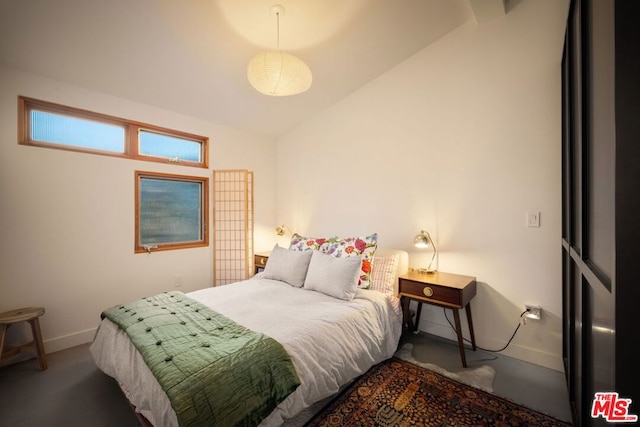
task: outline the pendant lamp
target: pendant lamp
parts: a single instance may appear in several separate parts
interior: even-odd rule
[[[286,96],[298,94],[304,92],[310,88],[312,81],[312,74],[310,68],[299,58],[281,50],[279,46],[279,27],[280,17],[284,12],[284,8],[280,5],[275,5],[270,8],[271,13],[276,15],[277,25],[277,50],[269,50],[261,52],[252,58],[249,63],[247,69],[247,76],[250,83],[258,92],[272,96]]]

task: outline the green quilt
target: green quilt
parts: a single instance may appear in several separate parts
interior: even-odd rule
[[[177,416],[180,426],[256,426],[283,400],[298,387],[299,379],[290,358],[280,343],[269,337],[246,328],[179,292],[168,292],[108,309],[102,313],[102,318],[106,317],[126,332],[166,393]]]

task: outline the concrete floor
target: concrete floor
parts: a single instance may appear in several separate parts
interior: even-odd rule
[[[497,371],[493,386],[494,394],[514,402],[546,414],[563,421],[572,422],[567,385],[564,373],[536,365],[496,353],[479,350],[474,351],[469,347],[465,352],[468,370],[484,365],[489,365]],[[457,342],[421,332],[417,334],[405,333],[402,338],[402,342],[413,343],[413,355],[418,361],[431,363],[439,366],[451,372],[458,372],[463,370]]]
[[[0,427],[73,427],[77,426],[106,427],[117,427],[138,426],[137,420],[114,380],[97,369],[89,352],[87,344],[48,355],[49,369],[40,373],[36,359],[22,362],[0,368]],[[498,354],[469,350],[466,354],[469,369],[486,364],[492,366],[497,372],[493,387],[495,394],[565,421],[571,421],[569,402],[564,374]],[[438,365],[452,372],[462,371],[457,343],[423,333],[416,334],[408,333],[403,336],[403,342],[413,343],[413,355],[417,360]]]

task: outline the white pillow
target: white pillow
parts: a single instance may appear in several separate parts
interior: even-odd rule
[[[340,258],[317,251],[307,251],[312,253],[311,259],[304,284],[304,288],[320,292],[344,300],[352,300],[355,295],[358,282],[361,265],[361,256],[353,256]]]
[[[303,287],[311,259],[312,251],[294,251],[283,248],[276,244],[271,252],[269,256],[262,275],[263,278],[277,280],[285,282],[295,287]]]

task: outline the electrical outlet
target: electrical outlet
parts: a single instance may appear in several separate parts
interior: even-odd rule
[[[541,306],[527,305],[525,305],[525,308],[526,312],[524,315],[525,318],[536,320],[540,320],[541,318],[542,309]]]

